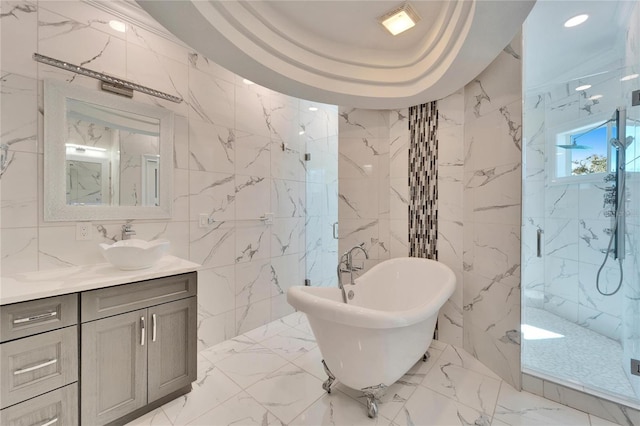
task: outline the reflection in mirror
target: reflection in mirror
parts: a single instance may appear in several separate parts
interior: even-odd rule
[[[150,218],[170,218],[173,141],[172,113],[161,108],[142,104],[112,95],[47,80],[45,84],[45,220],[72,220]]]
[[[147,178],[147,157],[151,156],[155,161],[157,175],[159,160],[159,147],[160,123],[158,119],[68,98],[66,102],[67,131],[66,156],[68,182],[67,187],[67,204],[77,205],[96,204],[131,206],[143,205],[158,206],[158,178],[150,182]],[[150,189],[157,197],[146,197]]]

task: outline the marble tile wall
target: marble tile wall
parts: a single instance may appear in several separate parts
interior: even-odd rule
[[[464,88],[437,102],[438,112],[438,260],[451,268],[456,275],[457,285],[454,293],[440,310],[438,320],[438,339],[442,341],[459,347],[463,347],[463,291],[464,285],[463,262],[463,211],[464,143]]]
[[[463,344],[465,349],[516,388],[520,389],[520,271],[522,126],[521,35],[517,35],[513,40],[484,71],[464,88],[464,112],[463,221],[462,233],[463,245]],[[441,230],[443,236],[457,232]]]
[[[165,238],[171,240],[171,254],[202,264],[199,304],[199,347],[207,347],[292,312],[285,295],[287,288],[304,281],[308,259],[304,254],[308,244],[305,233],[311,219],[330,213],[330,197],[317,201],[314,194],[307,200],[306,181],[318,186],[310,193],[337,193],[336,164],[322,165],[337,153],[337,106],[315,105],[319,111],[308,110],[312,103],[270,91],[257,85],[244,85],[242,78],[222,68],[170,37],[132,21],[125,34],[112,30],[107,23],[116,16],[81,1],[1,1],[1,143],[9,145],[9,165],[0,178],[1,220],[1,274],[103,262],[97,244],[118,239],[121,222],[92,221],[92,241],[75,241],[75,222],[43,222],[43,120],[42,79],[64,80],[71,84],[96,88],[96,82],[32,61],[34,51],[121,77],[182,97],[184,102],[177,104],[135,93],[136,101],[159,105],[175,112],[173,218],[169,221],[131,220],[140,239]],[[206,212],[216,222],[204,229],[198,225],[198,215]],[[266,212],[274,212],[273,225],[254,220]],[[307,147],[318,152],[311,164],[303,162]],[[327,242],[325,252],[335,251]]]
[[[339,232],[339,254],[356,245],[363,243],[369,254],[369,260],[365,261],[365,270],[385,259],[408,256],[408,205],[409,201],[408,178],[408,110],[369,110],[339,107],[339,183],[338,210],[340,227]]]

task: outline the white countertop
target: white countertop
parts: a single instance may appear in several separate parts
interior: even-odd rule
[[[123,284],[167,276],[196,271],[201,265],[176,257],[167,255],[160,259],[156,265],[147,269],[132,271],[125,271],[117,269],[108,263],[104,263],[17,274],[0,278],[0,305],[8,304],[72,293]]]

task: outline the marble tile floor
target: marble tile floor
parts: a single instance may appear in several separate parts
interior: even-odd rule
[[[132,422],[127,426],[160,425],[363,425],[436,425],[440,426],[457,425],[495,426],[516,425],[562,425],[603,426],[615,424],[526,392],[517,392],[469,354],[459,348],[434,341],[430,349],[431,356],[428,362],[419,361],[407,374],[389,388],[379,404],[379,416],[375,419],[367,418],[363,395],[336,382],[330,395],[320,388],[326,377],[320,362],[322,358],[304,314],[296,313],[202,351],[198,356],[198,377],[191,392]]]
[[[532,340],[523,339],[523,368],[538,372],[550,377],[554,377],[572,384],[628,399],[638,399],[623,370],[623,351],[621,346],[618,342],[542,309],[530,307],[524,307],[524,323],[559,334],[564,337]]]

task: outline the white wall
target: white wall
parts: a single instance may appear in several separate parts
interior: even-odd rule
[[[116,17],[78,1],[2,2],[1,45],[2,123],[1,142],[10,145],[10,164],[1,178],[1,258],[2,274],[104,262],[96,244],[118,239],[122,222],[92,221],[93,240],[75,241],[75,223],[42,221],[43,146],[42,79],[50,78],[97,89],[97,82],[32,61],[33,51],[121,77],[185,98],[179,105],[136,93],[133,99],[170,109],[175,113],[173,218],[168,221],[133,220],[132,225],[140,239],[166,238],[171,241],[171,253],[204,265],[199,275],[199,347],[209,346],[292,312],[284,295],[289,286],[302,283],[305,276],[305,246],[306,172],[303,157],[307,144],[334,145],[337,133],[337,107],[320,104],[316,113],[309,112],[310,102],[286,96],[255,85],[245,85],[240,78],[178,43],[133,24],[125,34],[112,30],[107,23]],[[198,214],[209,213],[217,222],[209,228],[198,227]],[[252,220],[267,212],[275,212],[273,226]]]

